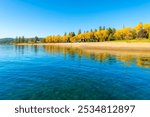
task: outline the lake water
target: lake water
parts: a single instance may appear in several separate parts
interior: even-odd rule
[[[70,99],[72,100],[76,99],[83,100],[87,99],[94,100],[123,100],[123,99],[127,100],[131,99],[133,100],[138,99],[142,100],[146,99],[150,99],[150,56],[145,55],[139,56],[135,55],[119,54],[115,55],[103,52],[97,53],[92,52],[73,48],[65,48],[54,46],[26,46],[4,45],[0,45],[0,99],[3,100],[9,99],[14,100],[22,99],[20,100],[66,100]]]

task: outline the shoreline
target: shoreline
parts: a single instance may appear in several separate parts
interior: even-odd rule
[[[31,44],[25,43],[15,44],[17,45],[24,46],[22,45],[27,46],[33,46],[31,45],[36,46],[34,45],[41,46],[47,46],[45,45],[49,46],[47,45],[54,46],[70,47],[71,47],[83,49],[89,49],[102,50],[106,50],[121,51],[146,51],[150,52],[150,43],[146,42],[137,42],[133,43],[123,42],[88,42],[84,43],[35,43]]]

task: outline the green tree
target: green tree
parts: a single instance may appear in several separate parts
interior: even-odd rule
[[[102,28],[103,27],[99,26],[99,30],[102,30]]]
[[[114,41],[115,39],[114,35],[111,33],[108,38],[108,41]]]
[[[67,36],[67,33],[65,31],[64,36]]]
[[[143,29],[139,31],[137,35],[137,38],[148,38],[148,36],[149,36],[147,31],[144,29]]]
[[[70,32],[69,35],[70,37],[74,37],[75,35],[75,33],[74,32]]]
[[[40,40],[39,39],[36,35],[33,41],[35,43],[36,43]]]
[[[25,41],[25,39],[23,35],[22,37],[22,43],[26,42]]]
[[[78,34],[78,35],[82,33],[81,29],[79,29]]]

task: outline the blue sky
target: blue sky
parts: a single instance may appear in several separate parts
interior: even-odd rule
[[[92,28],[97,28],[101,26],[120,28],[124,26],[134,26],[140,22],[146,23],[150,23],[150,14],[149,16],[150,8],[150,0],[1,0],[0,3],[0,38],[7,37],[14,37],[18,36],[33,37],[36,35],[42,37],[49,35],[64,34],[64,32],[69,32],[71,31],[78,32],[79,29],[85,30],[89,30]]]

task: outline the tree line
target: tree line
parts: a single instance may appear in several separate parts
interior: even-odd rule
[[[47,43],[51,43],[68,42],[102,42],[106,41],[123,40],[130,40],[139,38],[144,39],[150,39],[150,24],[145,24],[139,23],[138,25],[133,28],[129,27],[125,27],[121,29],[117,30],[115,28],[111,28],[99,27],[99,29],[96,29],[88,31],[82,33],[81,29],[80,31],[79,29],[78,34],[73,33],[75,32],[66,33],[62,36],[58,35],[48,36],[45,38],[43,42]]]
[[[64,33],[64,35],[51,35],[44,38],[38,38],[37,36],[34,38],[27,39],[23,37],[18,37],[15,39],[15,43],[58,43],[81,42],[102,42],[109,41],[122,40],[126,40],[143,39],[150,39],[150,24],[146,24],[140,23],[138,25],[132,28],[130,27],[125,27],[121,29],[118,30],[114,28],[111,28],[99,27],[99,29],[92,29],[89,31],[83,31],[82,33],[81,29],[79,30],[77,34],[74,32]]]
[[[34,38],[26,38],[23,36],[21,37],[20,35],[19,37],[16,37],[15,41],[14,39],[14,43],[34,43],[41,42],[42,39],[37,37],[36,35]]]

